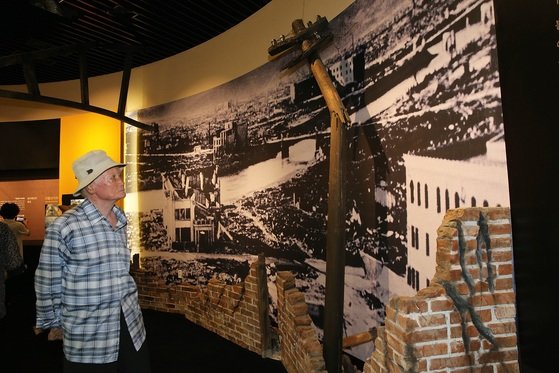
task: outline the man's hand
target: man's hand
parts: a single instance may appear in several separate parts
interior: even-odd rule
[[[62,340],[63,338],[63,329],[61,328],[51,328],[48,335],[48,340],[51,341],[58,340]]]
[[[42,329],[34,326],[33,329],[35,335],[38,335],[46,331],[45,329]]]

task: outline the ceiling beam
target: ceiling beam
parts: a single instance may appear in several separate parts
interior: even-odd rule
[[[80,53],[79,65],[80,69],[80,80],[81,102],[86,105],[89,105],[89,87],[88,82],[87,61],[86,50],[82,50]]]
[[[0,89],[0,97],[20,100],[31,101],[66,107],[72,108],[95,113],[113,118],[121,121],[138,128],[150,131],[154,131],[157,126],[146,124],[104,108],[98,107],[69,100],[52,97],[38,95],[34,95],[27,93]]]
[[[27,88],[27,93],[16,91],[0,89],[0,97],[37,102],[67,107],[95,113],[107,116],[145,130],[155,130],[155,126],[142,123],[126,116],[125,112],[134,53],[138,49],[130,46],[117,46],[119,50],[124,50],[126,53],[122,68],[122,79],[118,105],[118,108],[116,112],[103,108],[91,105],[89,102],[89,92],[87,60],[87,51],[95,46],[89,45],[80,44],[76,45],[67,46],[9,56],[0,58],[0,66],[21,65],[25,77]],[[80,55],[78,60],[80,75],[80,102],[48,96],[41,95],[35,72],[35,62],[69,53]]]

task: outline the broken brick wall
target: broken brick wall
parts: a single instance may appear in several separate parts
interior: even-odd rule
[[[140,304],[143,308],[166,312],[184,314],[187,319],[235,343],[244,348],[264,356],[269,354],[268,346],[263,345],[263,330],[270,331],[269,325],[262,325],[259,306],[262,292],[259,287],[266,286],[265,294],[267,294],[267,281],[260,281],[257,273],[258,261],[251,264],[250,272],[241,284],[228,285],[216,279],[210,280],[207,286],[201,287],[190,285],[168,285],[153,273],[146,272],[140,269],[132,272],[138,287]],[[264,302],[268,302],[267,295]]]
[[[436,273],[429,287],[422,289],[413,297],[396,296],[390,299],[386,312],[385,325],[379,329],[373,354],[364,364],[363,373],[384,372],[443,372],[451,373],[474,372],[492,373],[501,372],[519,372],[516,326],[516,314],[513,267],[512,232],[509,208],[463,208],[448,210],[437,233],[437,264]]]
[[[305,301],[304,294],[297,289],[295,285],[295,277],[291,272],[285,271],[277,273],[276,281],[278,297],[278,323],[281,359],[284,366],[289,373],[326,373],[323,355],[323,349],[313,325],[308,312],[308,307]]]

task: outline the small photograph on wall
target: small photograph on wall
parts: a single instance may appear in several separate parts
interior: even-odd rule
[[[349,163],[347,186],[344,334],[352,336],[384,323],[386,303],[391,295],[410,295],[427,286],[435,273],[436,231],[448,209],[475,206],[509,206],[505,148],[498,73],[493,2],[489,0],[392,1],[358,0],[327,25],[334,38],[319,54],[351,118],[347,148]],[[266,256],[271,300],[275,305],[275,273],[286,270],[296,273],[297,287],[303,292],[314,322],[321,336],[324,312],[330,135],[330,114],[314,77],[305,62],[287,70],[283,68],[298,55],[295,50],[221,86],[187,98],[129,113],[141,122],[154,125],[154,132],[127,126],[126,144],[127,186],[126,210],[131,220],[130,238],[132,249],[141,254],[141,266],[157,274],[170,285],[187,283],[203,286],[213,277],[232,284],[244,280],[250,265],[261,252]],[[369,356],[373,346],[367,343],[348,352],[363,360]]]

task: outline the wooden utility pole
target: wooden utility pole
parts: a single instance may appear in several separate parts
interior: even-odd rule
[[[301,57],[287,66],[293,66],[303,58],[307,59],[311,70],[325,100],[330,113],[331,121],[331,127],[328,206],[326,268],[326,289],[324,331],[324,355],[326,368],[329,373],[340,373],[342,369],[342,352],[344,309],[345,251],[345,225],[346,203],[346,189],[344,184],[347,176],[346,168],[347,158],[347,128],[350,124],[349,116],[339,95],[335,88],[326,68],[317,54],[318,48],[331,38],[327,30],[327,22],[325,18],[319,16],[316,22],[307,28],[301,19],[293,21],[292,26],[295,36],[291,38],[273,42],[269,53],[287,50],[292,47],[295,43],[299,44],[302,51]]]

